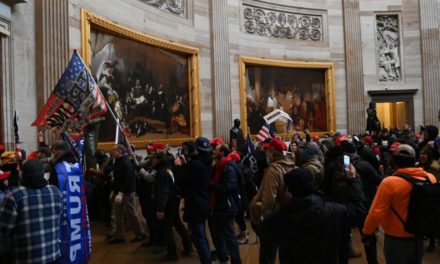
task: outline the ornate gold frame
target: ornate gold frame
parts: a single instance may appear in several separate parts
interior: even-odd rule
[[[188,56],[189,74],[190,86],[189,99],[191,105],[190,110],[191,134],[191,138],[166,139],[156,140],[165,144],[178,145],[185,141],[194,139],[200,135],[200,122],[199,85],[199,49],[146,35],[115,23],[82,9],[81,12],[81,54],[84,61],[90,70],[91,66],[91,46],[90,42],[91,32],[91,28],[98,29],[105,32],[128,39],[133,40],[152,46],[157,47]],[[110,142],[99,143],[99,148],[108,149],[115,144]],[[134,144],[138,147],[144,147],[146,140],[130,141],[130,143]]]
[[[327,118],[327,127],[330,131],[324,131],[312,132],[313,134],[317,134],[321,136],[327,133],[333,133],[336,128],[336,120],[334,90],[334,68],[333,63],[323,62],[312,62],[296,61],[274,60],[255,57],[239,56],[240,92],[240,104],[242,127],[245,134],[248,130],[247,119],[246,94],[246,66],[250,65],[267,66],[308,69],[321,69],[325,70],[325,78],[326,82],[325,86],[326,92]],[[281,134],[282,137],[291,137],[287,134]]]

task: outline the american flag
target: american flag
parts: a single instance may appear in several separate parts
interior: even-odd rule
[[[106,113],[107,109],[105,99],[99,89],[92,76],[87,69],[79,54],[75,50],[69,63],[65,71],[61,77],[36,120],[31,124],[34,126],[46,126],[52,128],[65,128],[67,125],[69,129],[78,131],[91,120]]]
[[[275,129],[273,125],[271,124],[266,124],[262,126],[262,127],[259,131],[256,137],[257,141],[262,142],[268,138],[270,138],[274,136],[274,131]]]

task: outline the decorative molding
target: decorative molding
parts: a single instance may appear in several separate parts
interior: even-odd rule
[[[184,17],[187,18],[188,16],[188,0],[139,0],[139,1],[163,11],[173,14],[180,17]]]
[[[243,28],[246,33],[254,35],[283,39],[317,42],[325,42],[325,37],[324,30],[326,26],[325,19],[326,12],[324,11],[308,9],[287,8],[274,5],[256,5],[256,3],[243,3],[242,14]]]
[[[400,89],[398,90],[371,90],[366,93],[371,96],[381,96],[398,95],[414,95],[417,93],[418,89]]]
[[[400,23],[399,14],[376,14],[376,45],[377,67],[379,82],[398,82],[402,81],[401,57],[400,28]]]
[[[16,4],[22,3],[26,3],[29,1],[27,0],[5,0],[5,2],[11,6],[15,5]]]

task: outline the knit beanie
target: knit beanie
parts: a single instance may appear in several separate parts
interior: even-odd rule
[[[298,168],[292,170],[284,175],[285,183],[289,191],[293,197],[302,197],[307,196],[312,194],[316,191],[315,188],[315,184],[313,175],[307,170],[303,168]]]
[[[43,164],[40,160],[36,159],[37,160],[29,160],[24,163],[22,169],[22,175],[23,179],[30,178],[44,178],[44,168]]]
[[[306,147],[302,154],[303,161],[304,160],[308,160],[318,155],[318,150],[315,148],[311,146],[307,146],[309,147]]]

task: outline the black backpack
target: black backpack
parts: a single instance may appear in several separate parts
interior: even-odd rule
[[[404,226],[404,229],[408,232],[414,234],[418,237],[422,237],[426,235],[437,234],[440,232],[440,182],[431,183],[427,176],[424,180],[419,180],[407,175],[398,173],[393,175],[404,179],[412,184],[413,186],[410,196],[408,207],[408,213],[406,223],[392,206],[391,209],[397,216]]]

